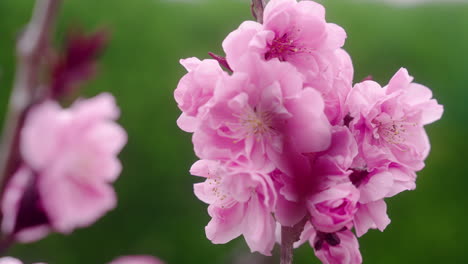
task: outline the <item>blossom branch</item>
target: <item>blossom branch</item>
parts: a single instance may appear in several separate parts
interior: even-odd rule
[[[23,121],[27,110],[40,96],[40,92],[38,88],[40,87],[39,79],[41,58],[48,48],[50,35],[57,15],[61,0],[37,0],[31,20],[26,27],[17,44],[17,65],[14,85],[11,94],[3,131],[2,139],[0,147],[0,190],[3,190],[8,178],[15,170],[21,160],[19,153],[19,136]]]
[[[4,255],[4,253],[11,247],[14,242],[14,237],[11,235],[5,235],[0,242],[0,255]]]
[[[263,14],[264,8],[266,5],[266,0],[252,0],[251,6],[251,10],[252,14],[254,17],[259,23],[263,23]]]
[[[291,264],[293,259],[293,244],[300,239],[300,236],[308,219],[306,216],[305,218],[298,223],[292,227],[282,226],[281,229],[281,255],[280,264]]]

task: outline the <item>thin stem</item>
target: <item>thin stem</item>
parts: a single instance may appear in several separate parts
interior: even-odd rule
[[[2,240],[0,240],[0,256],[4,255],[5,252],[12,246],[14,242],[14,238],[13,235],[10,234],[2,238]]]
[[[41,58],[48,49],[50,35],[53,28],[61,0],[37,0],[32,17],[17,44],[17,61],[15,81],[11,94],[3,131],[2,139],[0,147],[0,191],[4,190],[6,182],[11,175],[17,168],[21,160],[19,152],[19,136],[26,112],[29,108],[39,96],[38,92],[39,86],[39,78]]]
[[[282,226],[281,229],[281,255],[280,264],[292,264],[293,258],[293,244],[300,239],[301,234],[307,221],[307,217],[306,217],[298,223],[292,227]]]
[[[293,243],[294,243],[290,237],[292,232],[291,231],[292,227],[288,227],[282,226],[281,231],[281,257],[280,264],[290,264],[292,263],[293,255]]]
[[[252,0],[251,7],[252,14],[257,21],[257,22],[262,23],[263,23],[263,12],[266,5],[266,0]]]
[[[219,64],[228,70],[232,73],[233,71],[229,65],[225,57],[220,56],[211,52],[208,52],[209,56],[210,56],[217,61],[218,61]]]

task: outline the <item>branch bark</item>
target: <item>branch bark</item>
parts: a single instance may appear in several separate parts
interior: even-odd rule
[[[293,244],[300,239],[300,236],[303,230],[308,218],[306,217],[298,223],[292,227],[282,226],[281,229],[281,255],[280,264],[292,264],[293,258]]]
[[[257,21],[257,22],[262,23],[263,23],[263,12],[266,5],[266,0],[252,0],[251,6],[251,10],[252,14]]]
[[[16,51],[17,58],[16,73],[5,120],[0,148],[0,191],[3,191],[7,180],[17,168],[21,160],[19,152],[19,141],[20,131],[23,124],[25,115],[28,109],[39,97],[39,81],[40,67],[42,56],[46,53],[50,40],[50,35],[53,29],[61,0],[36,0],[32,18],[31,19],[17,43]]]

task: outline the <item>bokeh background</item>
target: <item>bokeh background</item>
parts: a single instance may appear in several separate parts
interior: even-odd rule
[[[100,27],[108,27],[112,33],[112,41],[101,60],[99,76],[84,87],[84,93],[90,96],[102,91],[110,91],[115,95],[122,110],[121,124],[128,130],[129,141],[121,156],[125,169],[115,186],[119,199],[119,206],[90,228],[77,230],[69,236],[55,234],[37,243],[15,246],[8,253],[27,261],[46,261],[51,264],[81,264],[106,263],[118,255],[135,254],[150,254],[158,256],[169,263],[249,263],[245,258],[249,254],[242,237],[225,245],[213,245],[205,238],[204,227],[209,220],[205,205],[196,199],[192,191],[192,184],[201,180],[188,174],[188,169],[196,159],[193,153],[190,135],[178,130],[176,122],[179,112],[173,98],[173,91],[184,71],[178,62],[180,58],[191,57],[207,58],[208,50],[222,55],[221,44],[224,37],[244,20],[251,19],[248,1],[230,0],[171,1],[153,0],[82,0],[65,2],[60,16],[56,41],[58,46],[63,41],[67,28],[80,26],[90,31]],[[400,66],[407,67],[416,80],[432,88],[435,96],[446,107],[442,120],[427,127],[432,143],[432,150],[425,169],[419,173],[417,189],[388,200],[388,213],[393,220],[384,233],[373,230],[359,240],[365,263],[468,263],[468,160],[468,3],[450,4],[437,3],[403,8],[370,1],[331,0],[323,2],[327,8],[327,19],[344,27],[349,34],[345,48],[353,58],[355,69],[355,83],[369,75],[384,85]],[[1,0],[0,8],[0,110],[4,111],[11,87],[14,70],[14,40],[30,16],[34,0]],[[296,263],[319,263],[308,244],[296,251]],[[250,263],[262,263],[259,257]],[[271,263],[277,263],[277,259],[270,259]]]

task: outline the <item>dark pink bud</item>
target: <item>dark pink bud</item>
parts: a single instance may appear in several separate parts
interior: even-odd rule
[[[225,57],[220,56],[211,52],[208,52],[209,56],[210,56],[217,61],[218,61],[219,64],[228,70],[232,72],[234,72],[233,71],[229,65]]]
[[[51,81],[51,97],[56,98],[66,95],[73,91],[76,85],[93,77],[96,71],[96,60],[103,50],[108,41],[109,35],[107,31],[102,30],[91,34],[85,34],[79,31],[76,31],[69,34],[65,50],[59,57],[56,63],[52,66]]]

